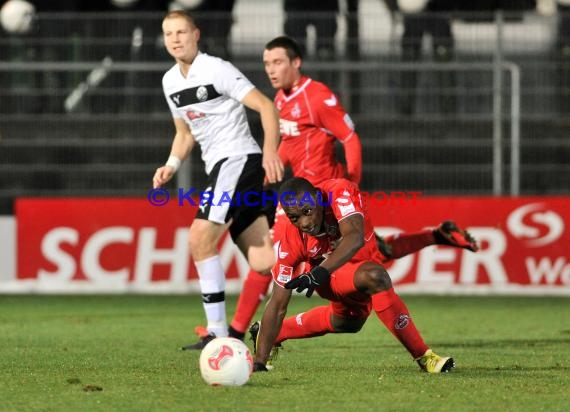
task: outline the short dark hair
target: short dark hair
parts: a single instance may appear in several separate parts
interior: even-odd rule
[[[314,186],[306,179],[298,177],[294,177],[289,179],[282,183],[279,189],[279,198],[280,200],[285,193],[293,193],[298,196],[301,193],[309,193],[313,195],[317,194],[318,189]]]
[[[280,36],[273,39],[266,44],[265,47],[266,50],[271,50],[275,48],[284,48],[289,59],[292,60],[298,58],[302,59],[303,57],[301,49],[299,45],[293,38],[286,36]]]

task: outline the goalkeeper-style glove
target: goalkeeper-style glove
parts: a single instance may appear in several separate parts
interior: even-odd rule
[[[284,286],[287,289],[295,289],[299,293],[306,289],[307,289],[306,296],[311,297],[315,289],[319,286],[325,283],[330,281],[330,272],[325,268],[321,266],[315,266],[308,272],[302,274],[298,277],[286,283]]]

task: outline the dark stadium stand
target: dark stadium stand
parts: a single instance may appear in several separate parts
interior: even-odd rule
[[[141,77],[117,77],[114,71],[95,91],[90,91],[74,113],[63,113],[63,100],[85,76],[85,72],[67,74],[66,84],[50,88],[50,73],[36,65],[37,72],[0,71],[0,215],[13,213],[12,199],[19,196],[135,196],[144,196],[150,188],[152,172],[168,155],[173,128],[160,88],[161,72],[150,72]],[[398,113],[396,101],[403,88],[395,82],[397,71],[365,71],[361,73],[359,89],[351,88],[349,76],[339,71],[337,84],[330,85],[340,94],[355,122],[364,144],[364,172],[362,185],[364,190],[419,190],[426,194],[492,194],[493,72],[458,73],[455,90],[442,90],[430,73],[420,73],[416,98],[416,112],[409,114]],[[521,73],[521,194],[568,194],[570,189],[570,122],[565,103],[570,97],[563,78],[568,64],[555,49],[543,49],[539,52],[507,53],[502,58],[518,65]],[[503,74],[503,157],[505,194],[509,191],[510,76]],[[257,67],[255,71],[243,70],[254,83],[272,96],[258,54],[254,56],[235,56],[236,66]],[[457,53],[456,60],[464,62],[493,61],[492,53],[473,50],[468,54]],[[438,98],[450,94],[457,96],[454,112],[442,112]],[[191,181],[198,187],[204,180],[198,162],[194,162]],[[10,45],[12,51],[22,42],[2,36],[0,46]],[[259,131],[258,119],[251,117],[252,129]],[[370,55],[363,58],[374,61],[380,56]],[[31,57],[19,52],[20,61]],[[390,61],[391,55],[383,55],[382,61]],[[200,155],[197,150],[192,156],[196,161]]]

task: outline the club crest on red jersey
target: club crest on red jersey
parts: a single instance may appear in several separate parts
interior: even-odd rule
[[[301,109],[298,103],[295,103],[295,104],[292,110],[291,111],[291,115],[295,118],[299,118],[301,115]]]

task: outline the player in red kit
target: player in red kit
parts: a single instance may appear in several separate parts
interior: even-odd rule
[[[430,373],[447,372],[455,366],[453,358],[438,356],[426,345],[414,324],[407,307],[393,289],[390,277],[382,265],[383,257],[377,247],[373,226],[356,184],[345,179],[333,179],[322,182],[317,188],[304,178],[293,178],[283,183],[279,191],[279,199],[287,217],[282,236],[276,243],[277,261],[272,271],[272,275],[275,286],[260,323],[256,323],[252,329],[254,339],[255,361],[254,371],[266,371],[271,352],[275,345],[287,340],[319,336],[329,333],[356,333],[361,329],[372,310],[404,345],[423,370]],[[315,290],[322,298],[330,301],[329,306],[319,306],[284,320],[293,288],[300,292],[305,290],[309,298]],[[384,299],[376,299],[384,293]]]
[[[274,102],[279,112],[280,122],[281,141],[278,152],[283,163],[291,167],[294,176],[306,178],[314,184],[318,184],[326,179],[345,177],[359,185],[362,172],[361,145],[359,137],[355,131],[353,123],[336,96],[327,86],[306,76],[301,75],[290,89],[280,88],[275,97]],[[336,159],[334,146],[337,139],[344,145],[347,166],[345,171],[345,166]],[[270,79],[273,85],[279,88],[280,84],[270,73]],[[266,62],[266,67],[271,72],[273,63]],[[272,50],[265,55],[271,56]]]
[[[273,87],[278,90],[274,102],[279,112],[281,139],[278,154],[285,166],[289,166],[294,176],[305,178],[316,185],[327,179],[344,177],[358,185],[361,179],[362,169],[362,151],[360,139],[349,116],[344,109],[339,99],[326,85],[303,74],[301,70],[302,58],[299,46],[293,39],[281,35],[266,44],[263,58],[266,73]],[[466,232],[457,227],[453,222],[444,222],[439,227],[419,232],[377,238],[378,246],[383,256],[383,261],[400,258],[430,245],[441,244],[464,248],[475,251],[477,247],[475,240]],[[250,271],[244,283],[233,319],[227,334],[242,339],[267,291],[272,278]],[[335,156],[334,144],[338,140],[343,144],[346,167]],[[273,230],[275,241],[281,237],[280,231],[282,210],[278,209]],[[201,326],[195,329],[205,344],[213,338]]]

